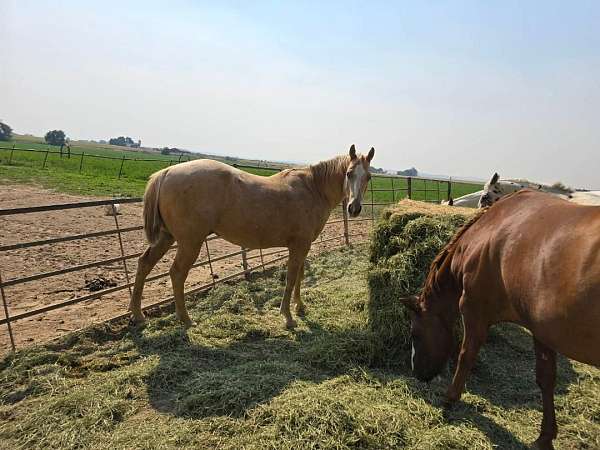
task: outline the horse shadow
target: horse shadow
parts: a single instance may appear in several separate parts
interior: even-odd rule
[[[500,324],[491,329],[487,341],[481,349],[475,364],[468,377],[465,389],[466,394],[472,394],[487,400],[490,404],[507,410],[522,409],[542,410],[541,392],[535,381],[535,355],[532,336],[525,329],[513,324]],[[450,385],[457,363],[454,358],[439,378],[429,383],[420,382],[413,378],[410,383],[414,394],[422,398],[434,406],[442,408],[445,420],[449,423],[471,423],[486,435],[491,443],[498,448],[529,448],[529,443],[522,442],[504,427],[484,415],[488,406],[473,398],[469,402],[460,401],[450,407],[444,405],[446,388]],[[561,355],[557,355],[557,374],[555,394],[565,394],[571,384],[577,381],[578,376],[569,360]],[[397,372],[410,377],[408,356],[406,361]]]
[[[175,322],[173,318],[160,320],[149,329],[140,328],[130,331],[130,337],[142,356],[156,361],[156,365],[145,378],[147,393],[151,405],[155,410],[182,418],[197,419],[221,416],[242,417],[254,408],[275,398],[292,384],[301,381],[321,383],[331,378],[355,371],[357,367],[384,384],[400,378],[407,383],[412,394],[441,409],[445,391],[455,368],[451,363],[440,379],[429,384],[418,381],[411,375],[408,350],[405,361],[395,361],[384,367],[373,367],[368,356],[372,335],[366,327],[326,328],[308,315],[302,321],[304,325],[290,337],[286,332],[277,333],[261,327],[246,329],[225,344],[203,343],[196,338],[194,331],[189,332],[178,326],[163,327],[161,320]],[[488,400],[491,404],[507,409],[529,408],[541,411],[541,393],[535,381],[535,358],[531,336],[522,328],[512,325],[501,325],[493,328],[468,379],[466,391]],[[460,402],[444,414],[447,422],[468,422],[485,434],[493,445],[503,448],[523,448],[527,446],[500,424],[485,416],[478,401]],[[280,297],[276,287],[270,292],[253,292],[251,288],[245,301],[260,315],[267,313],[271,299]],[[556,393],[564,393],[578,377],[567,359],[559,357]],[[216,312],[230,304],[225,295],[212,305]]]

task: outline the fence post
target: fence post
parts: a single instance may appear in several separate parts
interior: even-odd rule
[[[121,177],[123,167],[125,159],[125,155],[123,155],[121,162],[120,168],[119,170],[118,179],[122,178]]]
[[[343,199],[342,206],[343,223],[344,231],[344,238],[346,246],[350,246],[349,238],[349,234],[348,230],[349,230],[347,207],[347,199]]]
[[[395,203],[395,192],[394,183],[394,179],[392,176],[391,180],[392,190],[392,202]]]
[[[12,160],[15,147],[16,144],[13,144],[13,146],[11,150],[9,158],[8,165],[11,165]]]
[[[412,177],[408,177],[407,182],[408,192],[407,190],[408,198],[408,199],[412,199]]]
[[[259,248],[259,252],[263,274],[265,271],[265,267],[263,255],[262,248]]]
[[[181,157],[182,159],[183,154],[181,154],[179,155],[178,164],[181,162]]]
[[[447,183],[448,184],[447,189],[447,200],[449,201],[451,197],[452,193],[451,195],[452,182],[452,178],[450,178]]]
[[[79,169],[79,173],[81,173],[82,169],[84,154],[83,150],[82,152],[80,162]]]
[[[4,309],[5,317],[7,321],[7,326],[11,344],[12,351],[15,352],[16,349],[12,329],[6,298],[4,290],[4,286],[0,272],[0,291],[2,298],[3,305]]]
[[[45,157],[43,163],[42,169],[45,169],[48,156],[49,152],[49,150],[47,150],[45,154]]]
[[[214,273],[210,256],[209,248],[208,244],[208,240],[205,239],[206,250],[207,254],[207,259],[209,266],[211,277],[211,281],[214,289],[215,284],[215,280],[216,276]]]
[[[370,186],[371,198],[371,214],[372,224],[373,226],[375,222],[374,205],[374,199],[373,182],[372,178],[369,182]]]
[[[132,299],[132,290],[130,284],[130,280],[127,266],[125,258],[125,254],[122,239],[121,233],[118,221],[117,215],[117,211],[114,203],[111,205],[113,209],[113,215],[117,232],[119,243],[122,261],[127,283],[130,296],[130,302]]]
[[[250,277],[250,274],[247,259],[247,254],[246,249],[242,246],[241,248],[242,264],[244,272],[244,276],[247,281]]]

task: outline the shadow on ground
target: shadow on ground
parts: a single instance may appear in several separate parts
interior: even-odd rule
[[[371,336],[365,327],[323,327],[320,320],[313,320],[310,314],[301,322],[305,325],[294,333],[278,332],[259,323],[267,308],[268,298],[280,294],[276,288],[265,294],[264,290],[244,292],[250,299],[256,321],[248,324],[242,317],[227,323],[227,335],[236,332],[236,338],[224,344],[210,342],[217,335],[203,332],[203,322],[198,323],[199,331],[187,332],[179,327],[134,330],[131,335],[140,355],[158,357],[158,363],[146,380],[150,403],[158,411],[176,416],[196,419],[217,416],[242,417],[258,405],[269,402],[297,380],[319,383],[344,374],[352,373],[360,366],[368,376],[378,379],[383,385],[401,379],[407,383],[413,395],[424,399],[435,407],[441,407],[444,392],[454,369],[453,363],[436,384],[428,385],[412,378],[406,361],[395,362],[384,368],[371,366],[369,357]],[[503,325],[493,329],[467,384],[467,392],[481,397],[500,408],[541,410],[541,394],[535,382],[535,361],[531,336],[524,330],[514,325]],[[470,423],[484,433],[492,444],[500,448],[523,448],[524,444],[503,427],[486,416],[478,406],[461,401],[444,415],[449,423]],[[568,360],[560,357],[556,393],[564,393],[577,376]],[[213,304],[214,314],[219,315],[228,303],[222,299]],[[230,316],[231,303],[226,313]]]

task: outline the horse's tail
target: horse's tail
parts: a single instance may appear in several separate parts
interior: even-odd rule
[[[159,204],[160,188],[163,180],[168,170],[164,169],[153,174],[150,178],[145,191],[143,199],[143,209],[144,229],[147,240],[150,244],[157,243],[161,229],[164,224],[159,211]]]

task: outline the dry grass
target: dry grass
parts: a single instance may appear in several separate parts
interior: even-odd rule
[[[307,270],[305,295],[308,313],[294,332],[284,330],[277,310],[284,279],[281,268],[236,284],[223,285],[187,303],[197,326],[185,333],[171,314],[152,318],[144,329],[131,329],[125,323],[95,327],[51,345],[30,348],[0,362],[0,447],[9,449],[52,448],[328,449],[384,448],[435,449],[519,448],[536,437],[541,417],[540,395],[533,376],[534,359],[530,339],[519,327],[501,327],[493,331],[468,384],[465,400],[449,413],[439,407],[450,373],[428,385],[414,380],[403,364],[373,365],[373,334],[368,325],[367,250],[364,246],[336,251],[313,258]],[[600,444],[600,370],[560,360],[557,408],[560,430],[557,448],[598,448]]]

